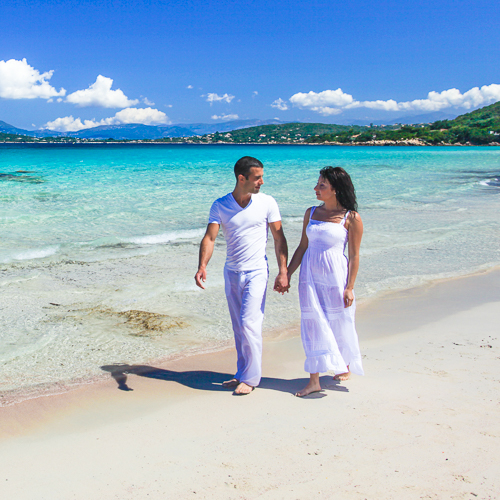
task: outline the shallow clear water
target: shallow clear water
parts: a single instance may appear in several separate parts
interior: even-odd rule
[[[313,191],[320,167],[328,165],[342,166],[351,174],[357,191],[360,212],[365,226],[360,271],[356,288],[358,298],[366,298],[390,289],[407,288],[435,278],[465,274],[500,263],[500,236],[498,216],[500,205],[500,148],[449,147],[445,148],[394,147],[107,145],[0,145],[0,286],[1,302],[0,359],[0,386],[8,389],[63,380],[98,372],[100,364],[141,361],[229,341],[231,333],[223,292],[222,271],[225,250],[222,235],[209,268],[209,288],[204,293],[193,286],[198,248],[212,201],[232,190],[234,183],[232,168],[239,156],[256,155],[266,166],[263,191],[275,197],[280,207],[291,254],[297,245],[306,208],[317,203]],[[296,290],[284,297],[269,292],[265,326],[267,330],[299,318]],[[175,325],[154,330],[145,329],[116,314],[129,310],[141,310],[175,319]],[[276,267],[271,244],[268,251],[272,275]]]

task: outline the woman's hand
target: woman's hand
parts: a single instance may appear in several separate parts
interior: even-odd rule
[[[289,285],[287,276],[283,273],[278,274],[278,275],[275,280],[274,288],[273,289],[279,293],[284,294],[285,292],[288,293]]]
[[[346,288],[343,295],[344,305],[345,308],[349,307],[353,304],[354,298],[354,294],[352,289],[348,289]]]

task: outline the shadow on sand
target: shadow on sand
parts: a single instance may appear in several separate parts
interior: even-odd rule
[[[175,382],[194,389],[206,391],[224,391],[228,392],[229,390],[223,387],[222,383],[233,378],[233,374],[224,373],[209,371],[184,371],[180,372],[143,365],[114,364],[102,366],[101,369],[110,373],[117,383],[119,390],[126,391],[134,390],[127,385],[127,375],[133,375],[167,381]],[[263,377],[258,389],[265,389],[294,394],[305,386],[309,380],[305,378],[291,379],[290,380],[278,378]],[[339,381],[333,380],[331,376],[324,376],[320,378],[321,386],[325,389],[343,392],[348,392],[347,388],[341,385]],[[312,394],[307,398],[320,398],[327,395],[323,392]]]

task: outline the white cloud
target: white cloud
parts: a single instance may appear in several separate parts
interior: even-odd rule
[[[216,93],[209,93],[206,95],[201,96],[203,97],[207,97],[206,101],[210,103],[211,106],[214,102],[226,101],[225,102],[229,103],[233,100],[235,96],[225,93],[224,95],[220,96]]]
[[[147,105],[150,106],[154,106],[155,104],[155,103],[150,101],[147,97],[144,97],[142,102]]]
[[[147,108],[126,108],[116,113],[114,118],[111,119],[123,124],[130,123],[139,123],[148,125],[154,123],[167,123],[170,121],[164,112],[149,107]]]
[[[257,96],[258,95],[258,91],[253,91],[252,95],[253,93],[253,96]]]
[[[115,125],[136,123],[148,125],[155,123],[168,124],[169,120],[166,114],[161,111],[155,109],[149,108],[126,108],[116,113],[113,117],[107,118],[97,121],[95,119],[82,121],[79,117],[75,119],[73,116],[68,116],[54,120],[45,124],[43,128],[64,132],[73,132],[98,126],[105,125]]]
[[[363,101],[362,102],[356,101],[345,107],[348,108],[365,107],[367,108],[386,111],[399,111],[399,104],[394,100],[390,99],[389,100]]]
[[[52,121],[46,123],[43,128],[56,131],[67,132],[73,132],[88,128],[91,128],[103,124],[97,122],[93,120],[86,120],[82,121],[79,117],[75,119],[73,116],[65,116],[67,117],[58,118]]]
[[[108,108],[125,108],[133,105],[138,104],[139,100],[129,100],[121,89],[111,90],[113,79],[98,75],[96,82],[91,85],[88,89],[76,91],[66,97],[66,101],[78,105],[79,107],[94,106],[98,106]]]
[[[467,109],[489,104],[496,102],[500,100],[500,85],[496,84],[492,84],[488,86],[474,87],[462,95],[458,89],[453,88],[440,93],[433,91],[429,92],[427,99],[416,100],[399,103],[400,110],[416,110],[435,111],[451,107],[461,107]]]
[[[327,90],[317,93],[311,91],[308,93],[298,93],[293,95],[289,100],[293,105],[298,107],[312,110],[324,115],[332,115],[339,114],[343,108],[354,102],[352,95],[344,93],[339,87],[337,90]]]
[[[239,119],[239,116],[236,114],[225,114],[223,115],[213,115],[212,114],[211,119],[216,120],[235,120]]]
[[[317,107],[312,107],[311,110],[315,111],[325,116],[336,115],[341,113],[343,109],[329,107],[325,106],[321,106]]]
[[[284,100],[280,98],[277,98],[270,106],[278,109],[284,111],[289,109],[288,106]]]
[[[189,85],[185,88],[189,89],[193,89],[193,85]]]
[[[358,108],[362,107],[386,111],[437,111],[452,107],[470,109],[500,101],[500,84],[492,84],[487,86],[475,87],[462,94],[459,90],[454,88],[440,92],[430,91],[426,99],[418,99],[410,101],[398,102],[392,99],[387,100],[357,101],[349,94],[344,93],[340,88],[334,91],[328,90],[318,93],[312,92],[295,94],[289,99],[293,105],[303,109],[309,109],[324,115],[332,115],[341,113],[345,109]]]
[[[18,60],[13,59],[0,61],[0,97],[7,99],[27,99],[40,98],[49,99],[54,96],[64,96],[67,91],[62,87],[59,92],[48,83],[53,74],[53,70],[47,72],[41,73],[37,70],[28,64],[26,59]]]

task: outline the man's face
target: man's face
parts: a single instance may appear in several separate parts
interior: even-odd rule
[[[251,167],[249,175],[247,180],[243,175],[238,178],[243,179],[243,188],[244,192],[254,194],[259,193],[261,187],[264,183],[263,179],[263,175],[264,169],[257,167]]]

